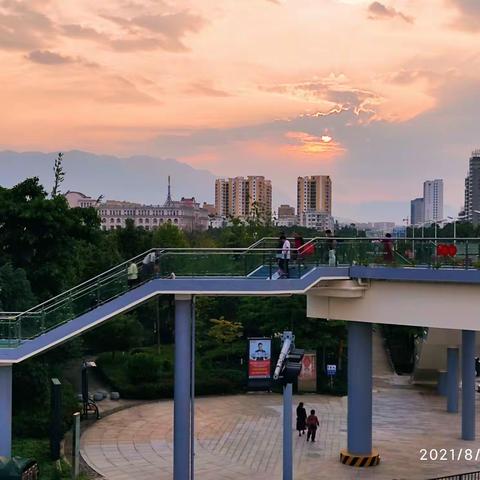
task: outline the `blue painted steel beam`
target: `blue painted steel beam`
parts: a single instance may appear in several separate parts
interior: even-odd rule
[[[368,323],[356,322],[348,322],[348,453],[359,455],[370,455],[372,451],[372,325]]]
[[[191,363],[192,353],[191,348],[192,300],[190,296],[186,295],[179,295],[175,297],[175,328],[174,381],[174,480],[190,480],[191,418]]]
[[[475,360],[475,331],[463,330],[462,333],[462,439],[471,441],[475,440],[475,389],[476,383]]]
[[[446,396],[447,394],[447,371],[445,370],[440,370],[438,373],[438,382],[437,386],[438,394],[442,396]]]
[[[0,366],[0,456],[11,457],[12,439],[12,365]]]
[[[283,480],[293,480],[293,459],[292,436],[292,383],[287,383],[283,389],[283,433]]]
[[[449,347],[447,350],[447,411],[450,413],[458,413],[458,377],[459,355],[459,348]]]

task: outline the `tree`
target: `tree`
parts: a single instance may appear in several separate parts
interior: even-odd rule
[[[215,340],[224,344],[226,343],[229,344],[233,342],[243,335],[243,327],[241,323],[237,322],[227,321],[223,316],[218,319],[211,319],[210,322],[212,325],[209,331],[209,336]]]
[[[34,292],[41,300],[54,295],[83,279],[79,276],[83,259],[79,253],[79,247],[82,243],[94,247],[99,241],[101,233],[99,219],[95,209],[69,208],[65,199],[61,194],[50,199],[38,179],[34,176],[9,189],[0,187],[0,217],[2,221],[0,229],[0,263],[11,263],[14,268],[21,268],[28,272],[28,278]]]
[[[233,345],[235,341],[242,337],[243,331],[243,327],[241,323],[229,321],[222,316],[218,319],[210,319],[211,326],[209,330],[208,335],[217,342],[224,346],[228,344],[229,348],[225,355],[227,363],[229,359],[229,353],[232,353],[233,349]]]
[[[54,175],[54,183],[51,195],[53,198],[60,194],[60,186],[64,179],[65,173],[62,165],[64,153],[60,152],[55,160],[53,169]]]
[[[8,263],[0,267],[0,309],[5,311],[18,312],[24,311],[35,305],[35,297],[32,292],[30,284],[27,278],[26,272],[22,269],[16,269],[9,263]]]
[[[126,221],[125,228],[116,230],[111,233],[115,239],[119,253],[124,260],[132,258],[144,252],[150,248],[151,236],[150,232],[147,231],[142,228],[136,228],[133,219],[127,219]]]
[[[166,223],[158,228],[153,232],[152,241],[152,248],[183,248],[188,246],[188,244],[184,232],[174,225],[170,223]]]
[[[142,325],[135,314],[122,314],[117,316],[106,324],[101,326],[97,329],[86,335],[85,340],[89,347],[98,352],[108,351],[112,353],[113,358],[116,351],[127,351],[131,349],[142,345],[144,336],[144,331]]]

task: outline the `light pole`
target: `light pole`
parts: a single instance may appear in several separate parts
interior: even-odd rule
[[[446,219],[442,219],[438,220],[434,220],[435,230],[435,235],[434,233],[435,239],[435,246],[437,243],[437,234],[438,224],[446,221]]]
[[[460,215],[456,217],[453,217],[449,216],[446,218],[453,220],[454,229],[453,230],[454,244],[456,244],[456,222],[465,218],[466,218],[466,215]],[[479,212],[476,213],[480,213],[480,210]]]
[[[403,222],[405,222],[405,243],[407,239],[408,226],[409,222],[409,217],[407,217],[403,219]]]
[[[294,349],[294,334],[290,331],[284,331],[282,337],[283,344],[273,376],[274,380],[281,379],[283,386],[283,480],[293,480],[293,459],[292,436],[292,385],[300,373],[302,366],[302,361],[304,354],[303,349]]]

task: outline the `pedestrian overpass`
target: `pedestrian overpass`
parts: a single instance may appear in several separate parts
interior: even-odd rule
[[[379,455],[372,445],[372,323],[382,323],[448,329],[462,332],[462,439],[475,440],[475,333],[480,327],[477,317],[480,307],[480,270],[474,268],[479,259],[479,239],[442,239],[440,242],[458,246],[455,257],[438,257],[438,239],[396,240],[394,262],[385,261],[382,241],[373,239],[336,239],[336,265],[328,265],[331,240],[317,238],[307,241],[315,246],[306,256],[303,249],[292,249],[289,279],[279,278],[276,265],[278,253],[275,239],[265,238],[246,248],[220,249],[152,249],[25,312],[14,314],[0,314],[0,455],[11,456],[11,415],[12,365],[51,349],[158,295],[175,295],[174,479],[187,480],[189,476],[191,417],[191,371],[193,360],[193,304],[195,296],[270,296],[303,295],[307,296],[307,316],[348,321],[349,360],[348,365],[348,446],[340,455],[344,463],[363,466],[378,463]],[[458,343],[448,345],[448,405],[452,406],[458,394]],[[128,284],[127,269],[132,261],[138,265],[141,279],[133,286]],[[145,267],[143,260],[148,253],[154,253],[157,261],[153,271]]]

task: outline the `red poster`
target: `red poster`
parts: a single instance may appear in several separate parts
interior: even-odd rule
[[[299,391],[310,392],[315,392],[317,387],[317,375],[316,352],[305,352],[302,362],[302,367],[301,372],[299,376],[298,383],[298,387]]]
[[[249,339],[249,362],[248,375],[249,379],[262,378],[270,378],[271,374],[271,339],[265,338],[258,339]]]

